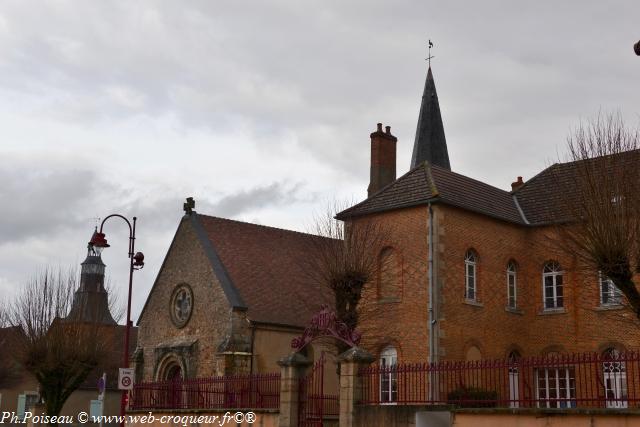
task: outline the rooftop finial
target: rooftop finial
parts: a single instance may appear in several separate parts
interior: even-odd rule
[[[434,45],[430,39],[428,41],[428,58],[425,59],[428,60],[429,69],[431,66],[431,59],[436,57],[431,55],[431,49]]]
[[[195,201],[193,197],[188,197],[183,205],[183,211],[184,209],[186,215],[191,215],[195,206]]]

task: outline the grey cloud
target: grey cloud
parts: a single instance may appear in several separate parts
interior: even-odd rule
[[[203,203],[204,208],[203,212],[222,217],[236,217],[240,215],[246,214],[269,207],[287,206],[303,200],[299,193],[303,186],[299,183],[292,185],[279,182],[274,182],[268,185],[255,187],[247,190],[238,191],[223,197],[213,203],[207,202]]]
[[[78,224],[80,212],[84,211],[91,199],[91,195],[96,189],[97,178],[94,172],[88,170],[44,171],[33,170],[29,168],[6,168],[0,169],[0,199],[3,203],[3,207],[0,211],[0,244],[39,236],[55,234],[61,230],[68,229]]]

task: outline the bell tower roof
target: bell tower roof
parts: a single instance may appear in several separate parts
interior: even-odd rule
[[[446,142],[445,134],[434,80],[432,71],[429,65],[423,94],[417,126],[411,162],[411,170],[425,161],[438,166],[451,170]]]

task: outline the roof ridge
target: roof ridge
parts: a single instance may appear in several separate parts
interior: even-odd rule
[[[432,169],[434,167],[440,169],[446,173],[453,174],[462,177],[466,179],[471,180],[484,185],[500,191],[505,193],[505,194],[509,195],[511,192],[482,181],[479,180],[460,173],[454,172],[450,170],[437,165],[431,165]]]
[[[279,227],[270,226],[244,221],[210,215],[208,215],[197,212],[197,215],[201,217],[208,218],[230,222],[258,227],[272,230],[277,231],[299,234],[304,236],[324,238],[328,238],[327,237],[307,232],[302,232],[300,231],[287,229]]]
[[[563,164],[561,163],[553,163],[553,164],[547,167],[532,177],[517,188],[516,189],[511,191],[510,193],[515,197],[520,190],[534,181],[544,174],[546,172],[557,166]]]
[[[350,212],[363,204],[368,201],[371,200],[382,193],[387,189],[397,184],[398,182],[411,174],[416,172],[425,165],[426,161],[425,161],[412,168],[402,175],[380,189],[360,202],[340,212],[335,217],[338,218],[344,214],[348,214]]]
[[[433,178],[431,171],[431,165],[426,159],[423,163],[425,167],[424,166],[425,172],[425,177],[427,181],[427,183],[430,187],[432,196],[436,198],[439,194],[439,192],[435,181]]]

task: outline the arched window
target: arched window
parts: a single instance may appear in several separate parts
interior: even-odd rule
[[[615,285],[612,280],[601,274],[599,274],[600,302],[601,305],[606,306],[618,305],[622,304],[622,293]]]
[[[518,363],[521,356],[517,350],[514,350],[509,353],[508,357],[508,361],[509,393],[509,403],[510,407],[515,408],[519,407],[519,388],[519,370]]]
[[[398,262],[395,250],[390,247],[386,247],[381,250],[378,260],[379,280],[379,298],[381,299],[398,298]]]
[[[516,265],[514,261],[510,261],[507,265],[507,307],[511,309],[517,309],[517,269]]]
[[[397,401],[397,374],[396,370],[397,360],[397,351],[393,346],[389,346],[382,351],[380,357],[380,403],[392,403]]]
[[[476,254],[473,250],[468,250],[465,254],[465,297],[467,300],[476,301],[477,295],[477,289],[476,285],[477,275],[477,260],[478,258]]]
[[[549,310],[560,309],[564,307],[563,302],[563,272],[559,263],[555,261],[550,261],[545,264],[543,270],[543,295],[544,309]]]
[[[480,350],[477,346],[473,345],[472,346],[468,348],[466,352],[465,359],[467,361],[471,361],[480,360],[482,359],[482,355]]]
[[[605,350],[602,355],[603,361],[603,381],[605,390],[606,404],[607,408],[628,408],[627,393],[627,385],[626,364],[624,358],[617,349],[610,347]]]

